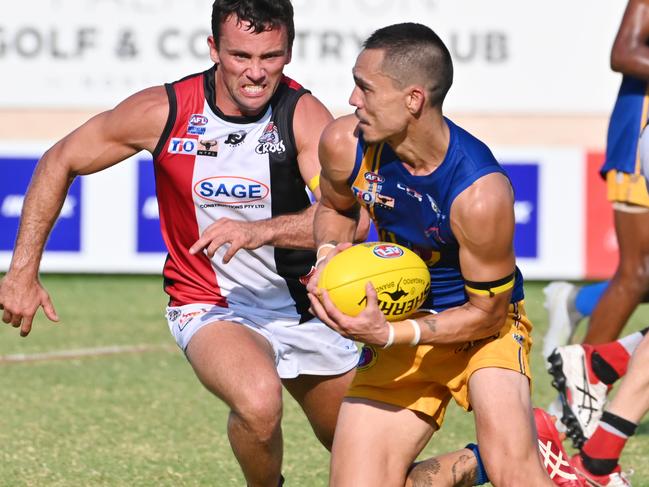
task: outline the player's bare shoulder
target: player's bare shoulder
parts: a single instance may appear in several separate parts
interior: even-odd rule
[[[514,198],[512,186],[508,178],[500,172],[494,172],[481,177],[458,195],[451,207],[451,222],[454,232],[460,239],[465,238],[479,244],[485,244],[493,240],[499,235],[506,235],[513,232],[514,220]]]
[[[353,115],[346,115],[335,120],[328,125],[324,130],[320,139],[319,151],[321,163],[328,168],[348,168],[351,172],[356,154],[356,146],[358,142],[358,119]]]
[[[293,120],[293,128],[296,144],[299,152],[312,146],[314,151],[316,150],[319,138],[325,126],[333,120],[333,117],[329,111],[319,99],[309,93],[305,93],[299,99],[296,105]]]
[[[106,113],[106,125],[108,129],[113,130],[119,140],[128,141],[133,147],[153,151],[159,139],[163,132],[170,113],[169,100],[164,86],[154,86],[135,93],[124,100],[111,110]]]

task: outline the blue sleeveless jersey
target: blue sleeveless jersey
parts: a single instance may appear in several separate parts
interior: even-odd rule
[[[355,165],[348,182],[356,197],[369,211],[378,231],[380,240],[401,244],[417,252],[428,265],[431,277],[430,295],[421,308],[439,311],[464,304],[468,299],[459,265],[459,247],[450,225],[450,210],[454,199],[481,176],[496,172],[506,174],[487,146],[449,120],[445,119],[450,131],[450,143],[445,158],[435,171],[426,176],[412,176],[387,143],[369,145],[359,135]],[[523,277],[516,267],[516,277],[511,302],[523,300]]]
[[[647,82],[630,76],[624,75],[615,106],[610,119],[607,138],[606,159],[601,171],[603,177],[609,170],[616,170],[631,174],[640,174],[640,161],[638,149],[638,142],[642,131],[647,124],[648,111],[649,105],[648,86]]]

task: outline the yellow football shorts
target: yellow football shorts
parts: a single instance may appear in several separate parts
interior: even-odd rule
[[[424,345],[413,347],[406,345],[397,345],[387,349],[369,345],[363,347],[356,374],[347,396],[370,399],[425,413],[441,427],[446,408],[451,397],[466,410],[470,410],[468,395],[468,383],[473,372],[482,368],[495,367],[517,371],[531,379],[528,357],[532,342],[530,335],[533,326],[526,315],[523,301],[510,305],[507,321],[498,334],[485,339],[460,344],[436,346]]]
[[[644,176],[640,174],[631,174],[614,170],[611,170],[606,173],[607,191],[607,197],[609,201],[625,203],[649,208],[649,195],[646,180]]]

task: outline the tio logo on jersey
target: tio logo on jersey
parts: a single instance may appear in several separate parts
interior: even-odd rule
[[[197,142],[195,139],[177,138],[171,138],[168,148],[168,152],[174,154],[189,154],[191,155],[196,154],[197,146]]]

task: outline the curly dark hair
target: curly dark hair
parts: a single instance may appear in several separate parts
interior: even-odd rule
[[[293,19],[294,13],[290,0],[215,0],[212,7],[212,34],[218,47],[221,24],[231,15],[235,15],[242,21],[248,22],[253,33],[261,33],[269,27],[285,26],[288,34],[288,47],[291,49],[295,35],[294,23]]]

